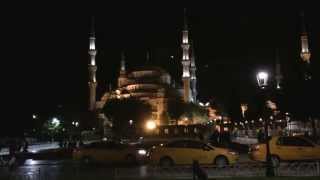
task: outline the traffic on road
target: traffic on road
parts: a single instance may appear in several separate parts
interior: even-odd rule
[[[199,140],[189,139],[177,139],[173,140],[154,140],[138,142],[127,142],[111,140],[102,140],[96,141],[76,147],[48,149],[42,150],[35,152],[17,152],[16,157],[15,164],[19,165],[28,164],[40,164],[36,162],[49,163],[58,161],[62,163],[69,162],[83,164],[89,164],[122,165],[147,165],[164,167],[168,166],[187,165],[191,165],[195,159],[201,164],[206,165],[212,165],[220,167],[242,163],[255,163],[264,162],[266,155],[264,143],[259,143],[248,146],[248,151],[243,153],[243,147],[239,148],[240,146],[232,144],[227,147],[216,146]],[[269,142],[273,161],[275,165],[289,161],[309,161],[320,160],[320,146],[314,143],[310,140],[302,137],[290,137],[274,136]],[[8,165],[11,159],[9,155],[2,156],[0,165],[4,166]]]

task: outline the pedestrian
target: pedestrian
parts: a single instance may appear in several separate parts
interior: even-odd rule
[[[261,142],[259,143],[263,142],[264,138],[264,132],[263,134],[262,129],[259,129],[258,133],[257,134],[258,138],[258,142]]]
[[[200,132],[198,136],[200,141],[203,141],[204,139],[204,135],[201,133]]]
[[[62,148],[63,148],[64,144],[63,143],[63,139],[61,137],[59,140],[59,147]]]
[[[1,155],[2,148],[5,146],[0,142],[0,165],[4,165],[5,163],[5,161],[4,161],[2,156]]]
[[[10,158],[8,162],[9,170],[12,170],[13,169],[16,162],[16,153],[18,145],[16,140],[11,140],[9,143],[9,156]]]
[[[193,170],[194,178],[195,180],[195,176],[196,176],[198,180],[208,180],[208,176],[206,171],[201,167],[200,166],[198,161],[196,160],[194,160],[193,163]]]
[[[23,152],[25,153],[29,152],[28,151],[29,144],[26,138],[24,138],[23,143]]]
[[[210,138],[210,140],[213,145],[217,145],[218,143],[218,138],[219,134],[217,130],[215,129],[212,134]]]

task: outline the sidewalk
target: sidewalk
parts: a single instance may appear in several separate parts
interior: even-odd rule
[[[33,153],[38,151],[41,150],[50,149],[54,149],[59,148],[59,146],[58,142],[46,142],[48,143],[43,143],[39,144],[29,145],[28,150],[29,152],[33,152]],[[9,153],[9,149],[7,148],[3,148],[0,153],[0,155],[8,155]]]
[[[41,150],[51,149],[55,149],[60,148],[59,143],[60,142],[42,142],[44,143],[40,143],[29,145],[28,150],[30,152],[35,153]],[[0,152],[0,156],[7,155],[9,154],[9,149],[7,148],[3,148]],[[98,140],[91,140],[89,141],[84,141],[84,144],[89,144],[89,143],[97,141]]]

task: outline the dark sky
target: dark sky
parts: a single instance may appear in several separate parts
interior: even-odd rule
[[[31,118],[32,112],[51,113],[59,104],[73,111],[85,111],[87,107],[88,90],[87,86],[88,76],[87,66],[89,58],[87,51],[91,15],[96,16],[96,33],[98,53],[96,61],[98,65],[98,98],[109,83],[115,84],[115,79],[118,75],[120,56],[120,52],[124,50],[130,67],[144,64],[146,51],[150,50],[153,61],[167,67],[176,79],[180,79],[180,52],[181,29],[183,21],[183,7],[170,4],[154,5],[143,4],[97,5],[84,4],[79,7],[75,5],[56,4],[38,5],[39,7],[29,4],[15,9],[14,13],[7,14],[2,23],[5,50],[3,56],[4,83],[2,87],[6,92],[5,97],[10,99],[2,104],[9,108],[7,113],[12,122],[22,122],[21,126],[25,125]],[[275,57],[275,49],[279,48],[279,54],[286,82],[296,82],[301,75],[299,52],[299,11],[304,8],[309,36],[315,80],[318,80],[320,38],[319,11],[316,4],[282,4],[265,1],[270,3],[261,4],[239,3],[235,4],[187,5],[190,34],[194,42],[196,56],[199,96],[202,100],[212,96],[222,102],[227,100],[233,92],[237,92],[243,101],[249,101],[256,89],[255,73],[260,68],[267,68],[271,73]],[[174,60],[169,60],[171,55],[175,56]]]

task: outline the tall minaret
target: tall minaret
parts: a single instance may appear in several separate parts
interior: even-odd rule
[[[121,61],[120,74],[125,74],[126,73],[125,62],[125,56],[123,50],[121,53]]]
[[[301,25],[302,25],[300,38],[301,38],[301,51],[300,56],[303,61],[309,64],[310,62],[311,53],[309,49],[308,38],[308,36],[305,23],[304,20],[304,12],[303,12],[299,15],[301,15],[301,22],[302,20]]]
[[[147,50],[146,55],[146,65],[149,65],[151,63],[150,60],[150,54],[149,50]]]
[[[192,40],[191,42],[191,64],[190,68],[191,78],[191,88],[192,96],[192,100],[195,104],[197,101],[197,87],[196,83],[197,85],[196,70],[195,57],[194,44]]]
[[[276,87],[277,89],[281,89],[282,88],[281,86],[281,82],[283,77],[281,71],[280,59],[279,57],[278,48],[276,51],[275,57],[276,55],[275,59],[276,58],[275,73]]]
[[[96,98],[96,86],[97,88],[96,74],[97,68],[95,59],[97,52],[95,45],[95,39],[94,22],[94,18],[92,18],[92,22],[90,35],[89,40],[89,48],[88,52],[90,56],[90,63],[88,64],[89,76],[89,80],[88,84],[89,88],[89,111],[93,111],[95,110]]]
[[[182,75],[184,94],[184,100],[185,102],[189,102],[191,101],[190,94],[190,69],[189,71],[190,66],[189,49],[190,47],[188,33],[187,21],[186,14],[186,9],[184,9],[184,27],[182,33],[182,45],[181,43],[182,51],[182,62],[183,70]]]
[[[305,62],[305,79],[307,80],[311,79],[310,66],[309,68],[310,64],[311,53],[309,49],[308,37],[308,33],[307,33],[305,21],[304,12],[303,12],[300,14],[301,18],[301,36],[300,34],[301,42],[301,49],[300,56],[303,62]]]
[[[121,52],[121,57],[120,70],[120,74],[118,80],[118,87],[122,87],[126,80],[126,72],[125,61],[125,57],[124,52]]]

